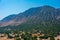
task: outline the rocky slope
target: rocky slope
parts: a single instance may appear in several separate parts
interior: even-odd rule
[[[31,8],[22,13],[20,13],[16,15],[10,15],[6,17],[0,21],[0,26],[6,26],[10,25],[14,26],[17,25],[15,26],[22,24],[23,23],[36,24],[47,26],[49,24],[56,24],[58,22],[60,24],[60,22],[57,21],[59,21],[60,17],[60,10],[50,6],[45,5],[47,6],[35,7],[36,8]]]

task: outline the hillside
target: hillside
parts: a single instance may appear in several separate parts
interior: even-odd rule
[[[59,33],[60,31],[59,32],[60,28],[60,10],[50,6],[45,5],[47,6],[35,7],[36,8],[31,8],[22,13],[20,13],[16,15],[11,15],[13,16],[10,15],[6,17],[2,20],[0,21],[1,31],[2,29],[7,30],[9,29],[14,30],[18,30],[29,31],[33,31],[36,30],[40,32],[47,33]],[[36,32],[37,31],[35,31],[35,32]]]

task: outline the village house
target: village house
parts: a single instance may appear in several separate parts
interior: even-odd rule
[[[54,37],[55,39],[56,40],[60,40],[60,35],[56,36],[58,37]]]
[[[32,37],[37,36],[37,37],[44,36],[44,35],[45,34],[36,33],[32,34]]]
[[[16,40],[13,38],[8,38],[8,35],[4,34],[0,34],[0,40]]]

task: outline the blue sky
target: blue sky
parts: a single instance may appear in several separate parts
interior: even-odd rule
[[[9,15],[13,14],[17,14],[23,12],[28,9],[33,7],[37,7],[45,5],[49,5],[55,7],[56,8],[60,8],[60,0],[0,0],[0,20]]]

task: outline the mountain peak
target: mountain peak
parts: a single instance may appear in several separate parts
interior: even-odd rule
[[[41,7],[46,7],[49,8],[47,7],[51,8],[55,8],[53,7],[48,5],[45,5]]]

